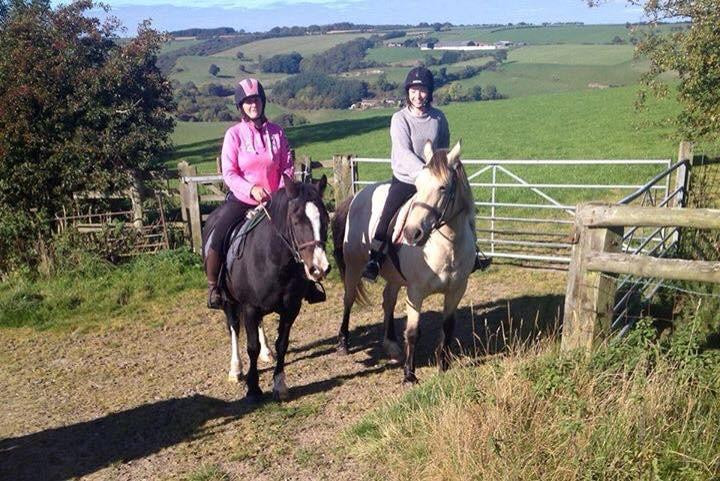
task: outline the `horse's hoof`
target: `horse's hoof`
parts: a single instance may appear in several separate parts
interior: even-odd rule
[[[398,343],[393,341],[385,340],[383,342],[383,346],[386,353],[391,360],[397,363],[403,362],[403,352]]]
[[[336,348],[337,354],[343,356],[347,356],[349,353],[349,349],[347,343],[341,341],[337,344]]]
[[[233,383],[238,383],[242,382],[244,377],[242,372],[241,371],[236,373],[230,372],[228,374],[228,382]]]
[[[273,390],[273,400],[279,402],[285,401],[289,399],[289,390]]]
[[[407,386],[413,386],[418,384],[419,382],[418,378],[413,374],[405,375],[405,376],[403,380],[403,384]]]
[[[263,395],[262,391],[258,389],[257,391],[253,390],[254,391],[248,391],[248,392],[245,399],[248,404],[257,404],[261,403],[263,399]]]

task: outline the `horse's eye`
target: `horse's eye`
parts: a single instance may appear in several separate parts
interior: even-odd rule
[[[444,193],[446,189],[446,187],[445,186],[441,186],[439,189],[440,193]]]

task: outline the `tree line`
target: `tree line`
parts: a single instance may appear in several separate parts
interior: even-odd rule
[[[52,238],[52,220],[73,200],[73,193],[84,191],[116,192],[130,185],[133,177],[153,178],[163,170],[162,154],[171,148],[170,134],[174,127],[172,89],[155,62],[163,37],[144,23],[139,26],[136,36],[127,42],[117,43],[119,25],[111,19],[103,23],[89,15],[95,4],[90,0],[81,0],[54,8],[45,0],[14,0],[8,4],[0,1],[0,275],[18,265],[35,265],[48,251]]]

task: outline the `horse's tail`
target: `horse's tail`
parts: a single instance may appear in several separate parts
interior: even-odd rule
[[[353,197],[350,197],[341,203],[336,209],[332,223],[333,245],[333,254],[342,279],[344,284],[345,278],[346,266],[344,258],[343,246],[348,215]],[[366,290],[362,282],[356,286],[356,302],[361,305],[369,305],[370,303]]]

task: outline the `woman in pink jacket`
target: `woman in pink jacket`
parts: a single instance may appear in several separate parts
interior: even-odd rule
[[[241,115],[241,121],[228,129],[225,135],[221,156],[223,179],[230,191],[225,203],[221,206],[205,261],[205,265],[208,283],[208,308],[219,309],[222,305],[222,299],[218,285],[218,277],[220,269],[222,245],[229,229],[251,209],[270,198],[271,194],[284,187],[283,174],[293,178],[294,169],[292,153],[282,127],[268,121],[264,113],[266,102],[266,96],[263,87],[257,79],[247,78],[238,83],[235,92],[235,103]]]

